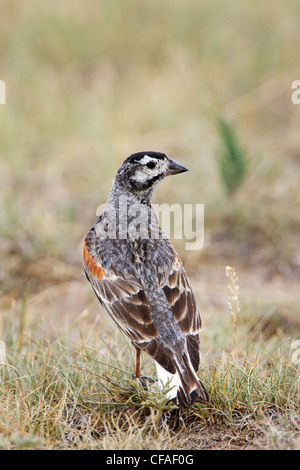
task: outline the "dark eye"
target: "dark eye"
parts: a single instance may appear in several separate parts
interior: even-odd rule
[[[156,166],[156,162],[152,161],[149,162],[145,165],[150,169],[154,169]]]

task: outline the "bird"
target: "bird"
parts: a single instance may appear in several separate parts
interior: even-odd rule
[[[83,265],[85,274],[102,306],[124,334],[128,336],[136,351],[136,361],[135,378],[140,380],[140,352],[144,351],[155,360],[158,382],[163,387],[167,385],[166,397],[180,408],[189,408],[196,403],[208,404],[210,400],[207,390],[197,375],[200,361],[199,333],[201,329],[201,319],[195,296],[181,259],[167,236],[159,225],[157,217],[151,204],[151,200],[155,187],[168,176],[189,171],[162,152],[146,151],[132,154],[122,163],[115,177],[102,214],[86,235],[83,250]]]

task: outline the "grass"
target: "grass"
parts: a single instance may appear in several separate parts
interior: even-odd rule
[[[0,107],[0,360],[6,351],[6,362],[0,365],[0,444],[1,448],[84,449],[108,449],[299,448],[299,366],[292,361],[292,343],[299,338],[300,315],[299,300],[300,254],[299,250],[300,206],[299,108],[291,103],[291,82],[297,78],[299,1],[273,2],[271,10],[257,0],[248,3],[229,0],[215,7],[214,2],[191,0],[141,3],[137,0],[106,2],[74,0],[71,7],[59,1],[35,0],[31,6],[12,0],[1,2],[0,79],[6,83],[6,104]],[[200,375],[213,398],[209,407],[198,406],[186,412],[170,408],[155,383],[146,390],[131,380],[134,351],[105,317],[83,275],[81,265],[83,236],[94,222],[97,206],[105,201],[114,175],[125,156],[143,149],[162,150],[192,171],[167,180],[156,191],[154,203],[205,203],[205,246],[200,252],[184,251],[185,241],[173,240],[192,281],[202,314]],[[152,361],[143,355],[142,374],[156,378]],[[239,283],[232,278],[226,277],[225,266],[234,266]],[[218,130],[210,116],[219,116],[223,126]],[[220,165],[227,190],[220,182]]]
[[[226,191],[230,194],[234,193],[242,183],[245,177],[247,166],[247,161],[244,152],[240,147],[236,140],[237,140],[234,132],[230,124],[220,118],[218,121],[218,126],[221,143],[220,154],[218,158],[218,164],[221,178]]]
[[[29,316],[25,302],[19,308],[18,323],[9,310],[3,318],[3,336],[6,346],[6,362],[0,365],[0,414],[1,418],[0,443],[2,448],[66,449],[182,449],[213,448],[220,428],[230,437],[231,448],[265,448],[269,442],[278,442],[278,428],[284,431],[284,448],[297,448],[299,436],[299,369],[291,360],[291,351],[283,344],[275,349],[273,343],[264,342],[274,350],[267,352],[258,342],[248,347],[240,341],[224,348],[221,355],[213,351],[203,354],[200,374],[211,396],[210,406],[196,405],[192,410],[179,410],[174,405],[168,404],[164,394],[155,382],[146,389],[131,378],[133,349],[118,331],[99,337],[99,324],[85,324],[87,318],[86,311],[61,334],[44,335],[40,332],[44,327],[39,318]],[[156,378],[151,360],[144,357],[143,374]],[[228,327],[232,323],[235,334],[239,335],[239,314],[232,320],[228,314]],[[226,439],[217,445],[222,448],[229,448]],[[236,285],[236,276],[234,272],[229,286]],[[72,334],[80,328],[76,342]],[[224,324],[218,327],[224,334]]]

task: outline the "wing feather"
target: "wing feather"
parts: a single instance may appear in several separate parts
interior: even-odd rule
[[[184,268],[181,263],[179,267],[175,262],[173,270],[169,275],[166,285],[163,288],[165,294],[168,300],[174,315],[183,333],[195,335],[201,330],[201,320],[194,293]]]
[[[85,273],[101,303],[124,333],[128,335],[134,345],[139,348],[144,350],[157,361],[160,365],[173,374],[176,370],[175,363],[169,352],[160,344],[158,331],[153,321],[148,299],[142,284],[127,270],[122,271],[119,266],[108,267],[102,266],[101,253],[95,251],[95,240],[87,237],[84,249],[84,261]],[[193,367],[197,372],[199,365],[199,332],[201,325],[200,316],[191,286],[181,262],[174,249],[172,249],[172,257],[169,263],[169,271],[159,275],[159,285],[164,293],[179,328],[186,338],[187,350]]]

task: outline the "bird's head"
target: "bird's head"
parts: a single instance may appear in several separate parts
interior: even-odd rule
[[[173,175],[189,170],[167,157],[164,153],[149,151],[147,152],[139,152],[132,155],[125,160],[118,171],[116,179],[128,192],[142,196],[148,194],[152,194],[153,190],[158,183],[163,180],[166,176]]]

